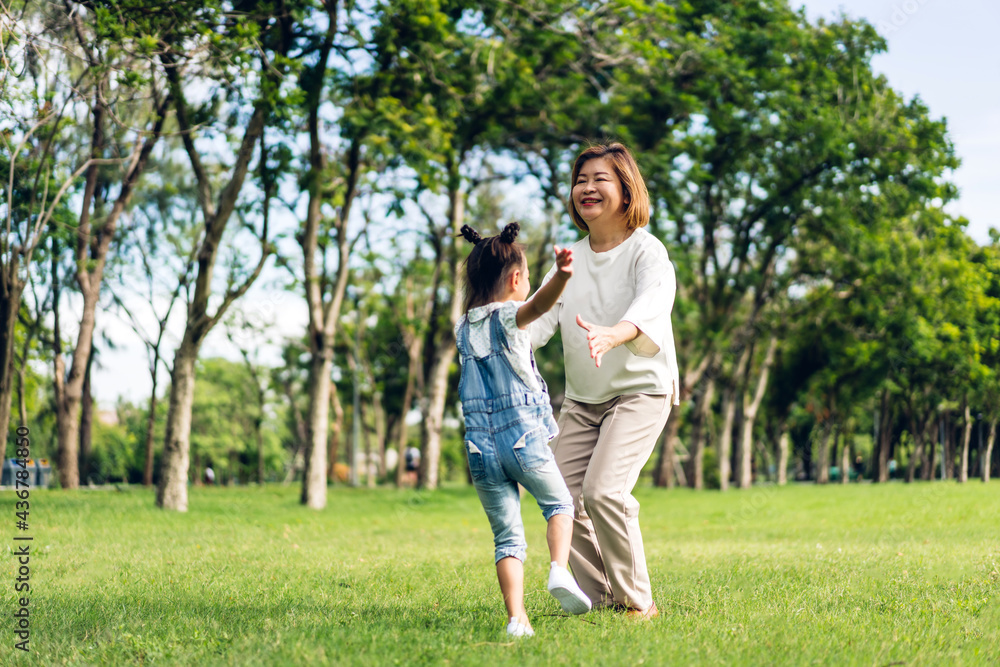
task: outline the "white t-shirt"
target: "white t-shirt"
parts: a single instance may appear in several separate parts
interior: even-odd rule
[[[468,339],[474,355],[478,358],[486,357],[491,351],[491,335],[490,321],[493,312],[499,310],[499,322],[506,336],[511,349],[501,348],[516,373],[533,392],[541,392],[541,387],[531,364],[531,340],[528,330],[519,329],[516,320],[518,309],[526,302],[520,301],[508,301],[504,302],[494,302],[472,309],[460,318],[455,327],[456,338],[464,321],[468,320],[469,326]]]
[[[613,249],[599,253],[593,252],[588,236],[573,245],[573,274],[556,305],[528,327],[534,350],[548,342],[557,329],[561,327],[566,378],[566,396],[574,401],[593,404],[602,403],[618,396],[639,393],[673,396],[673,404],[679,404],[679,375],[670,317],[676,289],[674,268],[662,243],[643,228],[637,228],[628,239]],[[578,314],[589,323],[611,327],[624,320],[634,324],[640,332],[637,338],[604,354],[601,367],[597,368],[590,354],[585,330],[575,322]],[[552,267],[542,284],[551,278],[557,267]]]

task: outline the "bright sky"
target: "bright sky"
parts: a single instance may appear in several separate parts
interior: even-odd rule
[[[890,84],[909,98],[918,95],[927,103],[933,117],[947,118],[950,135],[962,164],[953,179],[960,189],[960,199],[950,210],[969,219],[969,234],[981,243],[987,241],[989,227],[1000,228],[1000,78],[1000,39],[996,32],[1000,19],[1000,3],[996,0],[809,0],[799,3],[805,5],[810,20],[833,17],[842,9],[848,16],[868,19],[888,41],[888,52],[877,57],[873,63],[875,70],[885,73]]]
[[[953,176],[962,193],[951,211],[969,218],[969,233],[980,242],[988,240],[988,227],[1000,228],[1000,192],[996,175],[1000,173],[1000,61],[1000,40],[995,31],[1000,22],[1000,0],[807,0],[803,3],[811,20],[834,17],[841,9],[850,16],[867,18],[888,40],[889,51],[874,60],[875,69],[886,74],[891,85],[908,97],[919,95],[929,105],[933,116],[946,118],[962,165]],[[102,315],[100,325],[120,347],[115,351],[104,349],[102,366],[94,376],[95,394],[103,409],[111,408],[120,394],[137,403],[146,400],[151,385],[142,345],[128,327],[109,314]],[[300,335],[306,324],[306,312],[300,297],[256,284],[238,305],[259,321],[275,323],[272,341],[287,335]],[[209,337],[202,351],[204,357],[219,355],[239,359],[220,326]],[[261,362],[277,362],[274,346],[260,340]],[[164,344],[168,362],[172,359],[178,340],[173,336]],[[180,307],[171,329],[179,334],[183,325]],[[161,370],[161,388],[170,381]]]

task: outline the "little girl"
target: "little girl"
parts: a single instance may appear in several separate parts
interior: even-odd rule
[[[459,391],[466,428],[465,440],[471,476],[493,530],[497,574],[508,616],[507,634],[518,637],[534,635],[526,614],[523,597],[523,561],[527,552],[520,512],[519,482],[535,497],[548,523],[547,540],[552,561],[547,588],[567,613],[580,614],[590,611],[591,603],[566,568],[572,534],[573,503],[547,442],[558,433],[546,386],[535,365],[526,326],[554,306],[572,273],[572,251],[555,247],[557,269],[550,281],[529,300],[528,268],[523,247],[515,241],[520,225],[510,222],[500,235],[484,239],[466,224],[461,230],[463,237],[475,245],[466,262],[465,313],[456,325],[455,333],[462,366]]]

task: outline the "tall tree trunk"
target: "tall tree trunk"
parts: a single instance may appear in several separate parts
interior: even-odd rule
[[[20,425],[24,426],[28,423],[27,404],[27,398],[25,390],[26,378],[26,374],[27,362],[19,369],[18,376],[18,400]],[[0,452],[1,455],[6,452]],[[0,458],[0,461],[5,460]]]
[[[153,482],[154,462],[154,447],[156,410],[157,408],[157,383],[156,374],[153,373],[153,383],[152,390],[150,395],[147,419],[147,429],[145,443],[145,459],[143,483],[144,487],[151,487]]]
[[[307,443],[305,450],[305,467],[300,502],[314,509],[322,509],[326,506],[327,438],[329,427],[329,409],[331,385],[332,350],[327,348],[324,354],[316,350],[310,360],[309,385],[309,404],[306,423]]]
[[[25,388],[27,378],[26,374],[31,346],[32,341],[35,337],[39,325],[36,319],[33,327],[28,331],[23,342],[21,358],[21,363],[17,371],[17,387],[19,414],[19,422],[21,426],[26,426],[28,421],[27,408],[27,398]],[[7,431],[1,431],[0,435],[6,435]],[[0,462],[6,459],[0,458]],[[4,306],[0,306],[1,311]],[[1,455],[6,452],[0,452]]]
[[[654,486],[671,488],[675,487],[676,476],[674,470],[676,463],[676,438],[679,427],[679,410],[671,410],[661,438],[660,448],[660,454],[654,477]]]
[[[892,431],[892,424],[891,403],[888,389],[883,389],[880,402],[879,419],[879,427],[877,449],[877,461],[875,482],[884,483],[889,481],[889,469],[888,465]]]
[[[64,488],[75,488],[71,483],[78,483],[78,461],[75,450],[70,457],[63,452],[63,443],[71,440],[70,435],[62,431],[69,426],[78,424],[77,420],[61,414],[67,404],[65,399],[66,387],[66,369],[62,346],[60,297],[61,285],[58,273],[58,244],[53,236],[51,261],[52,265],[53,297],[53,387],[55,403],[57,439],[57,452],[56,456],[60,486]],[[75,449],[77,442],[75,436],[72,440]],[[62,469],[65,464],[68,469],[65,474]]]
[[[782,425],[778,443],[779,454],[778,461],[778,467],[777,484],[782,486],[787,484],[787,469],[790,447],[790,435],[788,429],[787,423]]]
[[[449,371],[456,352],[453,327],[458,321],[461,311],[461,297],[455,244],[453,239],[446,248],[449,254],[450,276],[449,292],[450,302],[448,325],[441,327],[433,353],[433,361],[429,375],[428,398],[428,408],[423,420],[422,439],[422,451],[419,474],[419,487],[425,489],[436,489],[438,485],[439,466],[444,412],[446,407]],[[456,185],[449,188],[449,226],[451,239],[457,237],[464,222],[464,194]],[[457,183],[457,173],[453,180]]]
[[[187,331],[175,355],[173,364],[165,439],[156,503],[160,508],[186,512],[188,504],[187,486],[190,460],[190,434],[195,383],[195,368],[200,345],[191,340],[191,334]]]
[[[832,415],[822,427],[817,455],[817,469],[816,482],[819,484],[826,484],[829,482],[830,454],[829,445],[830,437],[834,428],[833,419]]]
[[[60,379],[57,383],[56,397],[62,399],[56,409],[57,435],[57,456],[60,487],[66,489],[76,489],[79,485],[78,450],[79,430],[79,400],[66,405],[67,388],[65,380]],[[65,361],[61,356],[55,362],[56,372],[65,375]]]
[[[952,411],[949,409],[945,411],[945,435],[941,452],[944,465],[943,479],[949,480],[954,478],[955,440],[955,430],[952,418]]]
[[[849,429],[843,434],[841,448],[841,461],[840,465],[841,473],[841,484],[848,484],[850,481],[850,475],[851,463],[850,450],[851,432]]]
[[[941,439],[941,435],[943,432],[943,417],[939,417],[939,434],[937,439],[932,434],[925,439],[925,444],[923,454],[921,458],[921,479],[925,481],[929,481],[933,479],[934,472],[935,454],[936,445],[937,441]]]
[[[964,426],[962,438],[962,444],[960,464],[958,475],[958,483],[964,483],[968,481],[969,465],[969,454],[973,425],[973,421],[967,397],[963,400],[964,406],[963,414],[964,418]]]
[[[913,432],[914,445],[908,466],[905,481],[910,484],[914,481],[915,477],[916,468],[918,461],[923,461],[925,446],[923,433]]]
[[[361,402],[362,427],[364,448],[364,465],[363,467],[366,480],[366,486],[374,489],[376,485],[377,469],[373,461],[375,452],[372,441],[372,431],[375,426],[369,427],[367,423],[368,420],[367,415],[368,409],[366,408],[367,402]]]
[[[772,337],[769,342],[767,351],[761,367],[754,395],[750,395],[748,391],[744,394],[744,406],[738,459],[739,463],[738,478],[740,488],[750,488],[752,484],[753,436],[753,430],[758,412],[766,391],[770,370],[773,364],[777,347],[777,337]],[[748,361],[748,375],[749,373],[749,359]]]
[[[383,405],[381,391],[375,390],[373,394],[373,412],[375,436],[375,450],[376,460],[378,467],[378,475],[383,476],[385,472],[386,463],[385,459],[386,449],[386,438],[387,428],[385,411]]]
[[[97,262],[96,271],[90,270],[87,265],[92,233],[97,234],[91,227],[91,211],[95,206],[94,200],[100,171],[98,164],[94,163],[87,167],[81,212],[79,219],[75,254],[76,266],[76,277],[83,300],[83,311],[78,333],[77,342],[72,355],[69,374],[57,395],[57,424],[60,485],[64,488],[77,488],[79,484],[80,445],[79,422],[83,388],[90,362],[97,303],[106,255],[94,257]],[[104,107],[95,99],[93,110],[93,128],[91,148],[91,159],[99,159],[104,149],[103,119]]]
[[[310,343],[309,405],[307,423],[308,438],[305,449],[305,471],[300,499],[302,504],[321,510],[326,504],[328,473],[333,469],[328,459],[329,409],[331,386],[330,374],[336,330],[349,276],[348,258],[350,246],[347,233],[347,222],[354,197],[361,164],[360,141],[353,138],[347,152],[347,175],[342,203],[336,217],[336,246],[338,253],[337,273],[329,297],[324,294],[324,284],[328,282],[324,268],[317,264],[323,204],[329,199],[326,177],[326,150],[320,132],[319,110],[324,100],[327,67],[338,25],[338,2],[334,0],[323,5],[327,13],[328,24],[321,43],[316,64],[304,70],[300,83],[306,94],[307,127],[309,135],[309,170],[307,176],[309,199],[305,223],[299,237],[304,259],[304,284],[309,315],[308,332]]]
[[[87,361],[89,357],[94,332],[97,297],[93,290],[86,290],[83,296],[83,314],[80,325],[76,346],[71,357],[70,369],[57,394],[58,405],[56,411],[60,486],[65,489],[76,489],[79,485],[80,414]]]
[[[419,475],[419,487],[425,489],[436,489],[439,483],[438,479],[443,422],[448,386],[448,377],[451,363],[455,355],[455,345],[451,344],[437,350],[430,377],[428,410],[423,422],[423,451],[421,457]],[[453,339],[453,335],[443,333],[442,338],[447,340]],[[458,303],[457,292],[452,301]]]
[[[754,444],[754,449],[763,466],[763,476],[766,481],[775,481],[770,472],[774,464],[774,454],[771,449],[766,445],[767,439],[755,439]]]
[[[10,265],[5,267],[0,284],[0,354],[0,436],[2,440],[0,461],[5,461],[7,457],[7,444],[12,405],[15,331],[23,286],[18,274],[19,266],[19,253],[13,251],[10,255]]]
[[[88,480],[92,446],[93,414],[93,402],[91,378],[94,355],[93,347],[87,362],[83,386],[82,388],[81,407],[79,459],[79,468],[81,477],[84,482]]]
[[[720,490],[725,491],[729,489],[730,469],[730,461],[733,431],[736,412],[735,388],[724,390],[722,407],[723,413],[723,425],[718,442],[718,458]]]
[[[262,486],[265,484],[265,455],[262,428],[263,420],[262,416],[255,417],[254,427],[257,449],[257,483]],[[260,407],[262,411],[264,407],[262,404]]]
[[[990,423],[985,447],[985,451],[980,453],[981,459],[980,469],[981,479],[984,483],[990,482],[993,450],[997,434],[998,420],[994,418]]]
[[[706,447],[706,440],[710,431],[708,427],[710,421],[713,417],[712,408],[716,384],[714,378],[709,378],[706,382],[705,388],[696,407],[696,417],[691,438],[693,451],[691,453],[691,472],[689,476],[689,483],[695,490],[702,490],[704,486],[704,455]]]
[[[933,421],[933,416],[928,416],[926,421],[921,421],[918,417],[916,409],[911,406],[907,411],[910,424],[911,433],[914,443],[913,450],[908,465],[905,481],[910,484],[915,478],[916,467],[918,463],[924,464],[927,444],[930,439],[928,436],[928,429],[932,427]]]

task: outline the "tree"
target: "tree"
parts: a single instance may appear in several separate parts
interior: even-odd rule
[[[886,44],[869,25],[845,19],[809,25],[803,11],[793,11],[782,1],[759,3],[692,2],[681,5],[634,5],[624,16],[638,15],[639,20],[624,22],[619,34],[630,57],[616,71],[608,95],[606,132],[617,132],[635,148],[646,177],[655,212],[653,225],[662,235],[678,268],[677,329],[684,398],[705,374],[716,378],[723,366],[739,369],[728,381],[743,387],[747,365],[737,363],[767,307],[803,277],[822,272],[822,265],[811,265],[810,245],[826,246],[859,204],[874,193],[892,191],[893,220],[938,191],[953,195],[953,188],[936,180],[956,163],[942,123],[931,120],[920,101],[903,102],[871,68],[870,61]],[[734,400],[742,408],[750,396],[737,390]]]
[[[336,45],[339,3],[334,0],[325,0],[321,3],[325,14],[325,29],[312,39],[316,43],[304,53],[317,52],[315,64],[305,66],[300,77],[300,85],[304,94],[303,107],[309,139],[308,168],[305,178],[308,199],[307,214],[297,238],[303,253],[303,283],[309,315],[308,332],[310,362],[308,386],[309,398],[306,426],[305,464],[301,498],[301,503],[317,510],[326,506],[327,463],[327,445],[334,341],[350,273],[349,257],[354,244],[361,236],[357,235],[351,240],[348,230],[351,208],[358,191],[359,180],[367,165],[362,146],[367,130],[363,128],[346,138],[348,145],[341,159],[331,163],[328,157],[329,149],[321,135],[321,109],[327,101],[326,91],[331,77],[329,70],[331,52]],[[327,272],[328,238],[334,236],[335,274],[331,277]],[[334,216],[324,216],[323,208],[334,204]]]
[[[260,74],[250,104],[249,115],[228,177],[216,196],[211,178],[196,142],[195,123],[208,109],[192,109],[180,80],[200,73],[188,70],[198,62],[192,56],[199,51],[190,35],[168,34],[162,40],[160,58],[172,95],[178,128],[197,186],[204,228],[197,254],[197,268],[183,336],[174,357],[161,478],[157,490],[156,504],[164,509],[186,511],[191,427],[191,411],[194,398],[195,365],[202,343],[232,303],[246,292],[259,275],[271,251],[268,239],[268,218],[264,217],[257,237],[260,244],[260,258],[254,267],[242,276],[230,275],[225,292],[214,313],[209,313],[209,300],[212,295],[213,277],[221,241],[235,208],[257,146],[261,144],[261,160],[267,160],[264,127],[270,111],[277,104],[285,57],[291,46],[292,15],[287,11],[274,15],[249,13],[233,19],[218,5],[214,4],[201,14],[204,27],[200,36],[210,38],[205,47],[210,49],[213,27],[233,42],[227,55],[241,65],[244,77],[259,60]],[[219,55],[205,63],[204,82],[224,84],[225,64]],[[237,98],[233,103],[231,122],[235,126],[243,101]],[[248,57],[241,55],[248,45],[258,45]]]
[[[990,243],[981,248],[972,258],[982,268],[982,295],[978,301],[977,332],[976,339],[980,360],[974,397],[982,412],[981,418],[987,423],[987,440],[984,447],[980,436],[979,466],[981,480],[986,483],[990,481],[994,446],[997,437],[1000,420],[1000,231],[992,229],[990,233]]]
[[[49,6],[27,6],[17,22],[4,9],[0,22],[0,43],[4,44],[4,56],[0,77],[0,89],[3,93],[0,108],[1,140],[6,150],[0,157],[4,198],[3,209],[4,233],[0,235],[0,431],[4,436],[3,452],[5,456],[12,396],[15,331],[23,293],[39,251],[52,224],[70,225],[72,216],[66,205],[66,195],[76,187],[77,179],[95,163],[94,158],[80,160],[75,153],[74,120],[72,111],[81,99],[69,60],[60,47],[66,32],[50,27],[53,11]],[[23,77],[12,76],[14,71],[26,73]]]
[[[129,231],[129,242],[122,254],[137,259],[142,273],[138,276],[126,271],[119,274],[119,285],[112,289],[112,297],[116,306],[143,343],[146,350],[151,383],[144,443],[143,486],[150,487],[153,483],[155,444],[155,424],[157,419],[159,375],[160,365],[165,365],[164,344],[171,313],[184,296],[189,297],[190,277],[195,261],[196,235],[200,231],[190,222],[196,219],[196,211],[190,207],[195,202],[194,191],[176,186],[178,165],[161,160],[154,167],[160,177],[156,183],[139,189],[131,216],[141,219]],[[140,316],[128,304],[140,295],[130,287],[134,282],[142,282],[144,288],[141,298],[149,303],[156,326],[155,334],[145,326]],[[157,306],[163,292],[168,292],[162,310]],[[166,280],[161,279],[164,273],[171,276]]]

